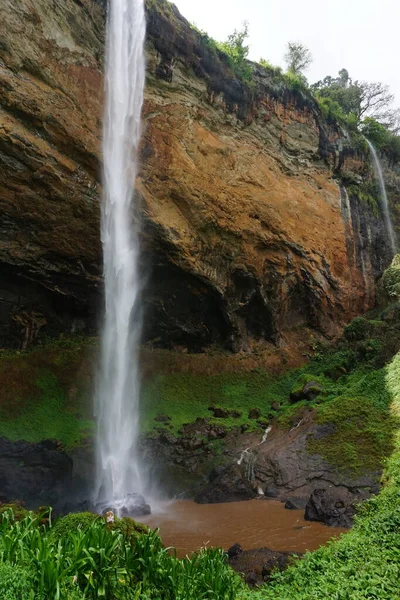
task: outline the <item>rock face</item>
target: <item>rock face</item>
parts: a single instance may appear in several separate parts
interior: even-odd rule
[[[212,477],[208,485],[203,488],[196,496],[195,501],[201,504],[242,501],[251,499],[256,497],[257,493],[251,482],[245,477],[239,465],[235,464],[216,473],[216,478]]]
[[[260,434],[254,433],[249,434],[236,432],[228,434],[225,443],[224,463],[211,471],[208,482],[193,493],[195,500],[200,503],[217,503],[251,499],[259,495],[283,501],[288,509],[306,509],[307,519],[320,521],[333,526],[350,527],[352,522],[356,505],[379,491],[381,472],[365,472],[361,475],[341,472],[325,461],[320,455],[309,453],[308,440],[312,438],[320,438],[330,434],[330,425],[321,425],[314,422],[311,411],[306,411],[300,422],[289,431],[273,428],[265,442],[260,444]],[[206,464],[198,455],[196,464],[199,477],[203,475]]]
[[[328,525],[335,527],[351,527],[356,510],[356,505],[366,499],[367,494],[360,492],[351,494],[347,488],[330,486],[329,488],[320,488],[313,491],[306,506],[305,515],[305,520],[316,521],[320,521]]]
[[[233,76],[223,56],[212,51],[174,8],[159,0],[148,1],[148,80],[144,113],[144,134],[138,192],[142,222],[143,272],[145,276],[146,338],[161,346],[183,345],[197,351],[215,342],[234,350],[249,349],[254,338],[280,343],[298,326],[309,327],[325,336],[334,336],[345,322],[374,302],[374,281],[389,260],[382,220],[353,197],[349,199],[332,178],[338,132],[330,131],[322,122],[316,106],[300,94],[277,86],[265,70],[255,70],[256,89],[252,91]],[[104,30],[104,1],[3,0],[0,9],[2,36],[0,51],[0,269],[0,346],[27,348],[41,332],[78,331],[93,328],[101,294],[101,255],[99,233],[100,168]]]
[[[4,438],[0,438],[0,501],[11,501],[17,499],[25,501],[28,507],[35,508],[39,505],[51,505],[58,507],[62,505],[71,485],[72,469],[72,461],[56,442],[49,440],[44,441],[38,444],[32,444],[22,441],[12,442]]]

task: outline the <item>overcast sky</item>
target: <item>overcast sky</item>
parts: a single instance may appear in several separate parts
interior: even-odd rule
[[[185,17],[219,41],[225,40],[234,29],[240,28],[243,21],[248,21],[250,33],[250,58],[257,61],[261,56],[276,65],[284,65],[283,55],[287,41],[300,41],[310,48],[315,62],[306,74],[311,84],[327,75],[336,75],[341,68],[347,68],[352,78],[369,81],[379,81],[389,84],[396,97],[396,105],[400,107],[400,68],[399,64],[400,0],[173,0]]]

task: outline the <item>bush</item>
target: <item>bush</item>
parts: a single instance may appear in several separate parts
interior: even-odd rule
[[[400,254],[397,254],[394,258],[392,262],[390,267],[384,272],[382,280],[386,290],[389,296],[398,298],[400,295]]]
[[[349,341],[360,341],[365,339],[368,335],[370,331],[370,325],[367,319],[360,317],[356,317],[350,324],[345,327],[343,334],[345,338]]]

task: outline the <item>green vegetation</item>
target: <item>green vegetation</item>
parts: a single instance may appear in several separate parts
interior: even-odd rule
[[[0,517],[0,590],[2,599],[11,600],[86,600],[102,598],[109,600],[159,599],[168,600],[196,600],[200,598],[234,600],[242,584],[238,576],[232,572],[222,551],[217,549],[203,550],[183,560],[178,559],[163,547],[158,534],[131,521],[131,527],[121,526],[119,518],[114,524],[107,524],[104,518],[91,515],[68,515],[53,526],[50,518],[43,523],[39,515],[29,512],[23,520],[16,520],[10,507]]]
[[[62,338],[56,342],[48,343],[29,352],[23,353],[0,352],[0,383],[3,389],[0,405],[0,435],[6,436],[11,440],[24,439],[31,442],[36,442],[46,439],[57,439],[69,448],[79,445],[82,441],[93,429],[93,425],[89,418],[83,416],[82,411],[88,406],[87,411],[89,415],[91,361],[87,357],[93,343],[91,339],[73,338]]]
[[[387,292],[390,297],[398,298],[400,295],[400,253],[394,257],[394,258],[389,268],[385,272],[383,276],[383,283]]]
[[[327,546],[306,555],[303,559],[283,573],[276,573],[269,584],[257,591],[246,591],[239,595],[240,600],[302,600],[306,599],[365,600],[393,600],[399,596],[400,563],[399,559],[400,547],[400,438],[397,430],[395,449],[387,464],[385,473],[386,483],[381,493],[359,507],[358,515],[353,529],[337,541],[330,542]],[[392,418],[397,419],[400,412],[400,354],[385,368],[385,380],[379,382],[385,386],[385,392],[394,399],[392,406]]]

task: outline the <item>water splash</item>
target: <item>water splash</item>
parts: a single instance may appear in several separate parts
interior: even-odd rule
[[[110,0],[108,15],[106,63],[106,86],[103,150],[104,162],[104,191],[101,232],[103,247],[105,294],[105,314],[101,340],[101,367],[95,395],[95,409],[97,420],[97,461],[95,495],[95,503],[100,506],[107,503],[117,511],[128,504],[137,502],[136,494],[142,492],[141,468],[137,456],[139,393],[138,346],[140,335],[138,256],[137,229],[134,225],[134,184],[137,172],[145,75],[144,47],[146,26],[143,0]]]
[[[366,140],[370,149],[373,160],[374,170],[379,183],[382,202],[382,208],[385,222],[385,226],[388,234],[393,257],[397,254],[397,243],[389,209],[389,204],[386,189],[382,167],[378,156],[374,146],[367,138]]]

